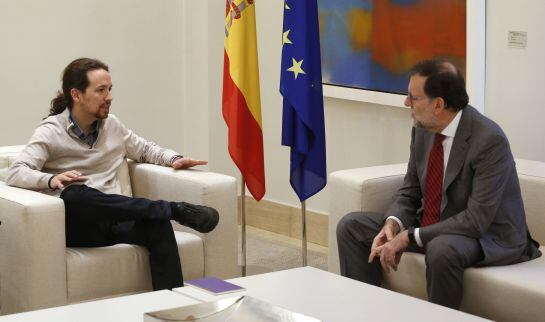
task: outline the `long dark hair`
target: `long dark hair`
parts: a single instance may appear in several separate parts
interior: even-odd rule
[[[87,74],[89,71],[101,69],[109,71],[109,69],[107,65],[99,60],[88,58],[80,58],[73,61],[64,69],[62,77],[62,92],[58,91],[57,95],[51,102],[51,107],[49,111],[49,116],[56,115],[62,113],[67,107],[71,109],[73,106],[73,101],[70,92],[72,88],[78,89],[80,91],[84,93],[89,84]]]

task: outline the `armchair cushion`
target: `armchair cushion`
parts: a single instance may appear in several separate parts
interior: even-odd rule
[[[148,252],[141,246],[126,244],[118,244],[113,246],[96,248],[67,248],[67,269],[68,299],[70,303],[105,297],[115,294],[126,294],[152,290],[151,283]],[[175,232],[177,242],[183,265],[183,273],[186,280],[202,277],[204,269],[203,242],[199,237],[193,234],[181,232]]]

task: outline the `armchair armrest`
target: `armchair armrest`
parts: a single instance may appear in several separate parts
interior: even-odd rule
[[[360,168],[332,172],[329,176],[329,183],[331,194],[330,200],[328,232],[329,245],[328,268],[330,272],[339,273],[339,263],[336,232],[336,228],[338,223],[342,217],[351,212],[359,211],[384,213],[391,201],[393,194],[398,190],[402,183],[407,167],[406,163],[389,165]]]
[[[8,186],[0,180],[0,257],[0,294],[2,314],[24,311],[67,304],[65,223],[64,204],[62,199],[33,191]]]
[[[196,204],[206,205],[217,209],[220,215],[220,221],[215,230],[207,234],[201,234],[189,228],[174,223],[175,230],[182,230],[196,234],[202,237],[204,241],[205,275],[223,278],[229,278],[241,275],[238,265],[238,239],[236,179],[230,176],[192,169],[188,170],[175,170],[171,168],[148,164],[141,164],[134,162],[129,162],[129,171],[134,197],[143,197],[156,200],[160,199],[172,201],[183,201]]]

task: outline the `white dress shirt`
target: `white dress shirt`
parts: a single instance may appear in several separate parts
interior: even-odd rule
[[[444,167],[443,180],[444,182],[445,174],[450,154],[455,134],[459,124],[463,110],[459,110],[453,120],[441,131],[441,134],[445,136],[445,138],[442,143],[443,147],[444,156]],[[414,236],[418,246],[422,247],[424,246],[420,238],[419,233],[419,228],[415,228],[414,232]],[[400,219],[394,216],[390,216],[386,219],[393,219],[398,223],[400,227],[400,231],[406,229]],[[443,189],[442,201],[442,205],[441,209],[443,209],[443,205],[446,201]]]

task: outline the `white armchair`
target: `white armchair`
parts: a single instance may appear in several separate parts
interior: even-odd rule
[[[143,247],[125,244],[96,248],[66,248],[65,237],[64,205],[62,199],[37,192],[8,186],[3,182],[6,168],[21,147],[0,147],[0,252],[0,308],[2,314],[7,314],[89,300],[151,290],[151,281],[147,251]],[[206,276],[225,278],[239,276],[237,244],[237,195],[235,178],[211,172],[192,170],[177,171],[172,168],[129,162],[125,174],[129,187],[135,197],[181,201],[211,206],[219,211],[220,221],[215,230],[207,234],[202,234],[173,222],[181,258],[183,274],[186,280]]]
[[[507,266],[471,268],[467,269],[464,276],[464,295],[461,309],[466,312],[497,321],[541,321],[545,315],[543,305],[545,301],[545,255],[531,261]],[[407,168],[406,164],[388,165],[344,170],[331,173],[329,177],[329,185],[332,192],[329,217],[329,271],[339,274],[339,261],[336,234],[337,223],[347,213],[356,211],[384,213],[391,202],[393,195],[401,185]],[[515,159],[522,192],[528,226],[533,236],[542,246],[545,242],[545,163],[520,159]],[[384,287],[402,293],[427,300],[424,255],[417,253],[405,253],[396,272],[385,274]],[[545,254],[545,247],[541,246],[540,250]]]

